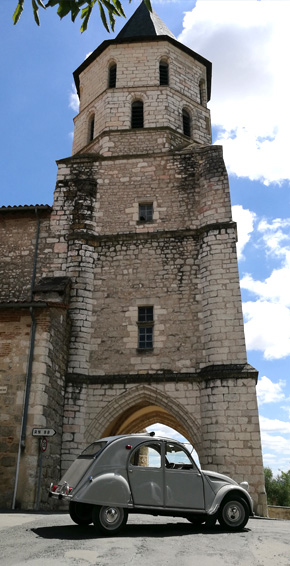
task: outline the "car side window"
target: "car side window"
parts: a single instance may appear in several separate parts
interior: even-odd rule
[[[130,463],[132,466],[136,466],[144,468],[161,468],[161,446],[157,444],[144,444],[135,450],[130,459]]]
[[[191,460],[186,452],[183,447],[174,443],[167,442],[165,449],[165,456],[166,468],[171,469],[180,469],[184,470],[193,469],[193,464]]]

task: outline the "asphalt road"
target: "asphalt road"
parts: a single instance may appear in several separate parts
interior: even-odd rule
[[[200,528],[196,529],[187,521],[183,519],[166,518],[137,515],[131,515],[123,533],[113,537],[99,536],[93,526],[83,527],[75,525],[67,514],[56,514],[14,513],[0,513],[0,564],[4,566],[51,566],[55,564],[59,566],[85,566],[89,565],[102,566],[158,566],[290,566],[290,521],[259,519],[250,519],[245,529],[239,533],[227,533],[217,524],[213,529]]]

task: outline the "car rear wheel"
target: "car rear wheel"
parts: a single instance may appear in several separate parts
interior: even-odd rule
[[[218,519],[221,526],[233,531],[237,531],[242,530],[248,521],[249,517],[249,509],[247,503],[241,498],[237,496],[233,496],[232,498],[229,498],[222,502]]]
[[[93,522],[92,515],[92,505],[84,503],[82,503],[71,501],[69,504],[69,513],[71,518],[76,524],[81,525],[88,525],[92,523]]]
[[[127,522],[128,514],[127,510],[119,507],[111,506],[95,506],[92,515],[95,528],[105,534],[115,534],[121,531]]]

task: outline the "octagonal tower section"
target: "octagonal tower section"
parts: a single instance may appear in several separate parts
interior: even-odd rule
[[[143,2],[115,40],[104,41],[78,68],[73,75],[80,100],[79,114],[75,118],[73,153],[96,153],[103,156],[165,152],[190,145],[211,144],[210,112],[206,105],[210,97],[211,79],[211,63],[176,40],[170,31],[164,26],[155,21],[153,27],[149,29]],[[137,36],[131,34],[138,29],[138,21],[142,18],[142,32]]]

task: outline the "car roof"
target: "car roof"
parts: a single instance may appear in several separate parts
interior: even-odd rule
[[[144,441],[149,440],[165,441],[175,442],[179,444],[183,444],[177,440],[167,437],[157,435],[156,436],[154,432],[149,432],[151,433],[133,433],[121,435],[111,436],[105,437],[97,440],[94,442],[106,442],[109,444],[119,439],[123,439]]]

